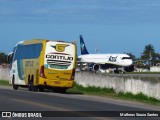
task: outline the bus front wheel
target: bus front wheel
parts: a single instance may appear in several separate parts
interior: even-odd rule
[[[18,90],[18,85],[15,84],[15,80],[13,75],[12,82],[13,88],[14,90]]]

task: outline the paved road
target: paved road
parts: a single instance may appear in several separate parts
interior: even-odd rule
[[[81,94],[76,94],[72,93],[62,94],[50,92],[49,91],[45,92],[30,92],[24,89],[22,90],[15,91],[13,90],[9,87],[4,87],[0,86],[0,111],[22,111],[20,112],[27,111],[52,111],[51,113],[48,113],[52,116],[54,116],[54,114],[61,114],[63,117],[63,113],[60,113],[60,111],[110,111],[131,111],[148,111],[159,110],[160,112],[160,108],[155,106],[146,105],[141,103],[134,103],[126,101],[118,100],[111,99],[107,98],[92,96],[88,96]],[[91,117],[93,116],[95,120],[96,119],[101,119],[105,120],[106,118],[102,117],[99,118],[96,112],[92,113],[85,112],[81,113],[76,112],[72,114],[71,113],[63,112],[65,113],[77,116],[84,116],[88,115]],[[118,118],[120,117],[114,118],[109,117],[108,119],[124,119],[124,117]],[[53,111],[59,111],[59,113],[53,112]],[[156,117],[151,119],[158,119]],[[66,118],[62,118],[65,119],[69,119],[68,117]],[[87,119],[93,119],[88,117]],[[137,118],[131,118],[134,119],[139,119]],[[107,112],[104,114],[108,114]],[[78,118],[76,119],[80,119],[82,118]],[[150,118],[146,118],[149,120]]]

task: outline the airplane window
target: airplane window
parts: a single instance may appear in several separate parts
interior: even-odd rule
[[[127,59],[131,59],[131,57],[122,57],[122,60]]]

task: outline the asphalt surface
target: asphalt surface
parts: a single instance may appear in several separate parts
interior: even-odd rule
[[[18,90],[16,91],[9,87],[0,86],[0,111],[10,111],[14,112],[19,111],[17,112],[29,111],[34,112],[32,111],[38,112],[51,111],[46,114],[51,117],[58,117],[58,119],[73,119],[73,117],[76,117],[76,119],[104,119],[127,119],[129,118],[121,117],[107,117],[104,115],[109,115],[116,114],[120,115],[120,111],[124,111],[124,113],[139,111],[143,112],[144,111],[160,111],[160,108],[155,106],[147,105],[140,103],[131,102],[120,100],[116,100],[107,98],[92,96],[88,96],[81,94],[70,93],[62,94],[58,93],[54,93],[50,91],[40,92],[30,92],[24,89]],[[150,120],[151,119],[159,119],[156,117],[148,117],[144,119],[146,119]],[[129,119],[142,119],[142,117],[133,117]],[[48,117],[44,119],[52,119]],[[118,111],[118,113],[114,112],[111,111]],[[13,118],[8,118],[11,119],[15,119]],[[45,112],[44,114],[41,115],[45,115]],[[59,112],[54,112],[57,111]],[[79,112],[82,111],[84,112]]]
[[[141,77],[139,78],[144,77],[155,77],[160,79],[160,74],[114,74],[114,76],[120,76],[133,77]]]
[[[160,74],[153,74],[155,73],[151,74],[153,73],[147,74],[142,74],[144,73],[138,74],[140,73],[135,74],[137,73],[132,74],[128,73],[123,74],[121,73],[117,74],[113,73],[102,73],[98,71],[97,74],[102,74],[107,76],[116,77],[126,77],[133,78],[131,77],[142,78],[158,78],[156,79],[160,80]],[[77,71],[80,72],[88,72],[92,74],[96,72],[90,71]]]

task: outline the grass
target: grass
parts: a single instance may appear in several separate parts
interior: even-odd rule
[[[129,76],[135,79],[139,79],[145,81],[150,81],[152,83],[156,83],[160,82],[160,77],[146,76],[132,76],[133,73],[133,75],[136,74],[150,74],[148,75],[155,74],[160,74],[160,72],[135,72],[131,73],[128,73],[131,75]]]
[[[118,99],[120,98],[126,100],[138,101],[139,102],[148,103],[154,105],[160,105],[160,100],[157,99],[152,97],[149,97],[141,93],[134,95],[133,94],[128,92],[129,93],[125,93],[119,92],[121,93],[117,93],[112,89],[103,88],[95,87],[84,87],[80,85],[77,85],[77,84],[72,88],[70,89],[66,92],[77,93],[78,93],[90,95],[102,96],[114,98]]]
[[[0,85],[3,85],[10,86],[9,81],[7,80],[0,80]]]
[[[137,93],[139,94],[133,95],[134,94],[127,92],[129,93],[121,93],[121,92],[116,95],[120,98],[131,100],[137,101],[141,102],[148,103],[156,105],[160,105],[160,100],[156,99],[157,98],[149,97],[147,96],[142,93]]]

